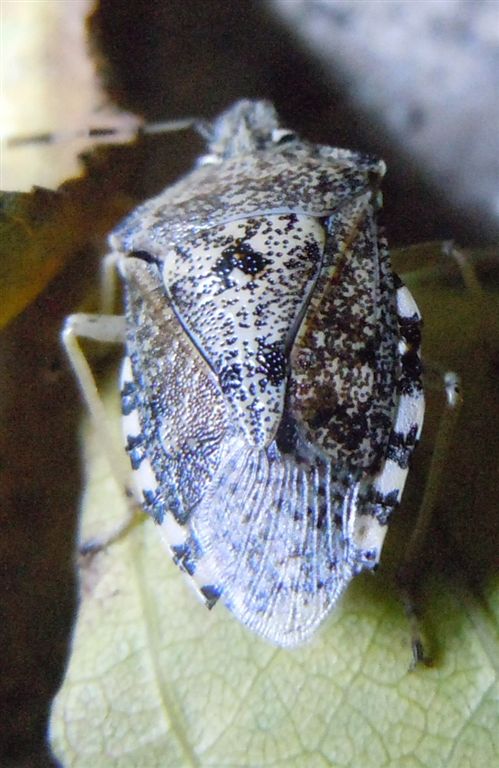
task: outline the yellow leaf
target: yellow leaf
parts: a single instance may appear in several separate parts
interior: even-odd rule
[[[104,238],[118,221],[136,204],[135,178],[140,162],[140,152],[134,152],[134,147],[99,148],[85,159],[85,173],[79,178],[68,180],[55,191],[35,187],[31,193],[0,192],[0,294],[2,298],[0,309],[0,329],[6,325],[40,294],[49,282],[75,255],[87,252],[91,255],[97,247],[102,250]]]

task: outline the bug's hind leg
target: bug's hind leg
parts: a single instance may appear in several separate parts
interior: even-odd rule
[[[398,572],[398,581],[406,614],[409,621],[411,633],[411,643],[413,658],[411,669],[420,663],[431,665],[432,661],[425,651],[418,615],[415,591],[419,573],[419,564],[436,504],[446,461],[453,438],[462,403],[462,398],[459,377],[453,372],[442,373],[431,367],[426,370],[425,383],[428,388],[437,385],[440,390],[444,384],[445,404],[440,420],[423,497],[409,541],[404,553],[404,560]]]
[[[61,336],[68,359],[77,379],[79,387],[91,418],[92,423],[106,454],[113,476],[126,495],[128,502],[128,514],[115,528],[102,537],[85,542],[80,547],[81,554],[94,554],[122,536],[138,521],[139,506],[134,500],[129,486],[130,476],[122,451],[118,448],[112,435],[106,411],[97,387],[94,375],[79,342],[80,339],[88,339],[108,344],[123,344],[125,337],[125,316],[77,313],[67,317]]]
[[[431,664],[431,659],[426,653],[418,616],[418,584],[421,573],[421,563],[427,541],[427,535],[437,502],[445,466],[454,438],[454,434],[462,404],[462,398],[459,378],[456,373],[443,370],[437,366],[425,363],[424,370],[425,389],[444,391],[445,399],[445,406],[440,418],[423,498],[418,512],[417,519],[404,554],[404,558],[398,573],[398,581],[406,613],[410,622],[413,658],[412,668],[420,663]],[[432,245],[433,261],[427,260],[432,268],[442,263],[442,258],[457,267],[463,285],[466,290],[469,300],[475,304],[481,317],[485,314],[487,305],[484,297],[483,290],[472,263],[464,252],[451,241]],[[411,259],[410,247],[405,255],[406,268],[417,269],[419,262]]]

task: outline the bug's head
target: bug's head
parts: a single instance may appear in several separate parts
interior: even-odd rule
[[[252,154],[256,151],[267,150],[287,145],[298,140],[295,133],[280,126],[278,116],[272,104],[267,101],[242,100],[235,103],[211,123],[199,123],[197,127],[200,133],[207,139],[209,154],[204,156],[201,160],[201,164],[216,163],[228,158],[243,155]]]

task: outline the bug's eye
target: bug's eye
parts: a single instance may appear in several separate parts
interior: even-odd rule
[[[145,263],[153,264],[157,266],[162,265],[159,259],[148,252],[141,250],[132,251],[127,254],[127,258],[134,258],[147,262]]]
[[[272,142],[275,144],[282,145],[295,140],[297,134],[292,131],[285,129],[274,129],[272,132]]]

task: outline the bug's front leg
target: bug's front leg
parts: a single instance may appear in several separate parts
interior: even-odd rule
[[[123,459],[123,455],[118,449],[112,436],[105,407],[100,396],[93,373],[79,342],[80,339],[88,339],[108,344],[123,344],[125,340],[125,316],[113,315],[76,313],[66,319],[62,333],[62,342],[72,368],[78,381],[79,387],[88,410],[94,427],[105,450],[114,478],[130,500],[129,513],[119,525],[102,538],[85,542],[80,546],[80,553],[85,554],[94,553],[102,549],[123,535],[137,519],[138,504],[133,503],[132,493],[129,489],[129,474]]]

